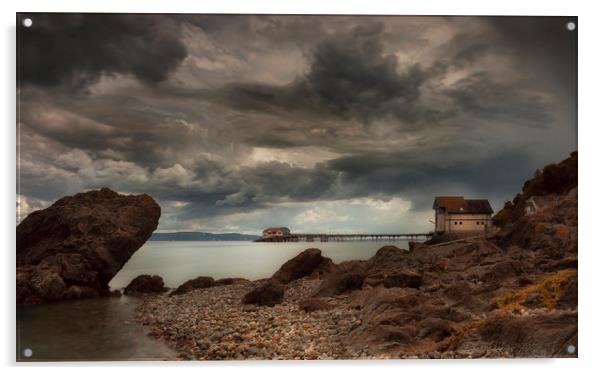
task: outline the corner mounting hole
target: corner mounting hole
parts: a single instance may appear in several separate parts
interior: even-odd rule
[[[576,24],[573,22],[568,22],[566,25],[567,30],[572,31],[576,29]]]
[[[23,26],[28,28],[32,26],[33,24],[33,22],[31,18],[24,18],[22,22]]]
[[[568,345],[566,349],[566,351],[570,354],[574,354],[576,350],[576,347],[573,345]]]
[[[23,355],[28,358],[32,356],[33,355],[33,351],[29,348],[27,348],[23,350]]]

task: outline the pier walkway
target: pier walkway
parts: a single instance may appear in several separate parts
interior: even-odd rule
[[[414,242],[420,239],[427,240],[435,234],[430,232],[428,233],[415,233],[393,234],[369,234],[365,233],[353,234],[335,234],[313,233],[299,233],[280,236],[273,236],[256,240],[256,242],[318,242],[341,241],[360,241],[371,240],[375,241],[384,240],[405,240]]]

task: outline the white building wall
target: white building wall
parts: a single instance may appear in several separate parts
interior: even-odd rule
[[[491,219],[491,215],[487,214],[447,214],[446,220],[445,231],[448,233],[477,232],[484,232],[492,228]]]

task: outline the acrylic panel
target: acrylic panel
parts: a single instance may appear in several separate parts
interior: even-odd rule
[[[17,210],[16,247],[17,361],[164,360],[236,360],[577,357],[577,17],[567,17],[128,14],[17,13]]]

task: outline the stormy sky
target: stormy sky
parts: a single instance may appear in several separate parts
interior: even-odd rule
[[[576,148],[576,31],[566,30],[570,18],[464,17],[178,15],[143,15],[21,14],[33,19],[33,27],[18,29],[18,209],[21,219],[32,210],[44,208],[62,196],[106,186],[123,193],[149,193],[159,201],[163,210],[159,230],[257,233],[266,226],[285,225],[296,231],[345,232],[404,232],[432,230],[432,202],[435,195],[457,195],[489,199],[496,210],[514,196],[538,167],[563,159]]]

